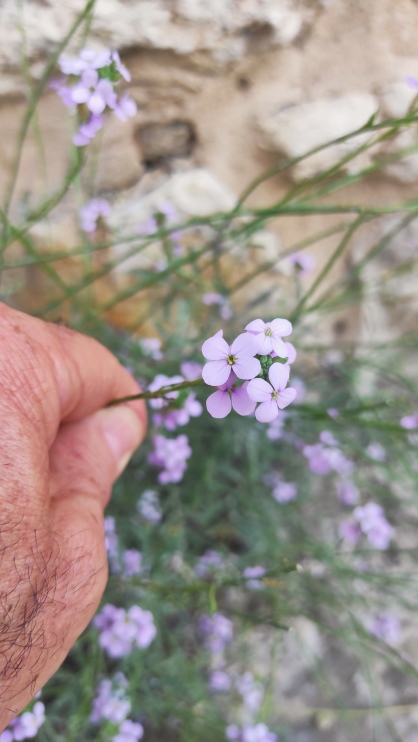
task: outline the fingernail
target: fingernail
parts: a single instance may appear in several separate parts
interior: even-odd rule
[[[144,432],[143,423],[137,414],[129,406],[115,406],[115,407],[104,409],[97,413],[103,433],[109,448],[117,463],[117,476],[123,471],[132,455],[143,439]]]

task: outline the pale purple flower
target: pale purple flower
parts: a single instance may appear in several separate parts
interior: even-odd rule
[[[260,579],[256,579],[264,576],[266,572],[266,569],[260,565],[256,565],[252,567],[247,567],[244,569],[242,574],[246,581],[246,585],[247,589],[252,590],[258,590],[263,587],[263,583]]]
[[[135,116],[137,112],[137,107],[135,102],[128,94],[124,94],[119,100],[117,100],[114,106],[111,106],[113,109],[116,116],[124,123],[128,118]]]
[[[128,719],[127,719],[120,726],[118,734],[112,738],[112,742],[139,742],[142,738],[144,734],[144,730],[142,725],[140,723],[136,723]]]
[[[272,497],[278,502],[282,504],[289,502],[296,498],[297,494],[297,485],[294,483],[286,482],[279,480],[272,491]]]
[[[278,440],[282,438],[285,421],[288,415],[288,413],[284,411],[280,411],[277,417],[267,426],[266,433],[267,437],[271,440]]]
[[[412,76],[407,76],[405,79],[405,81],[409,87],[413,88],[414,89],[418,89],[418,80],[416,77]]]
[[[298,271],[301,276],[309,273],[315,268],[316,264],[315,258],[311,255],[305,252],[300,251],[289,255],[288,259],[289,263],[295,267]]]
[[[326,445],[322,442],[312,445],[305,445],[302,450],[303,454],[308,460],[309,467],[312,472],[320,475],[324,475],[328,473],[332,470],[336,471],[340,476],[347,478],[352,474],[354,467],[353,462],[345,456],[341,450],[335,445]],[[333,436],[329,438],[331,434],[324,430],[326,440],[336,442]]]
[[[151,612],[142,609],[138,606],[133,606],[127,611],[108,604],[93,620],[94,626],[100,630],[99,644],[111,658],[117,658],[129,654],[135,646],[142,648],[148,647],[155,637],[156,631]]]
[[[331,432],[327,430],[325,430],[320,433],[319,437],[321,442],[326,445],[330,447],[338,447],[339,443]]]
[[[114,573],[118,573],[120,571],[119,558],[119,552],[118,537],[115,528],[115,519],[111,516],[106,516],[104,519],[105,543],[109,561],[111,568]]]
[[[155,392],[163,388],[173,385],[181,383],[184,381],[183,377],[179,375],[169,377],[164,374],[158,374],[148,386],[148,391]],[[150,406],[154,409],[160,409],[167,406],[170,400],[178,399],[179,391],[170,391],[164,394],[164,398],[158,398],[150,399],[149,402]]]
[[[263,690],[259,683],[255,681],[251,672],[248,671],[243,674],[243,676],[237,679],[236,686],[238,691],[242,697],[245,706],[253,715],[257,712],[261,704],[263,696]]]
[[[193,381],[201,378],[202,374],[202,366],[200,363],[193,361],[186,361],[181,364],[180,368],[181,372],[185,379],[189,381]]]
[[[340,523],[339,529],[339,533],[342,539],[349,544],[354,545],[359,539],[361,535],[361,530],[359,524],[352,520],[345,520]]]
[[[204,365],[202,372],[203,380],[209,385],[219,387],[226,383],[232,370],[238,378],[243,380],[252,379],[261,371],[260,361],[254,357],[257,352],[258,346],[257,340],[248,333],[242,333],[235,339],[230,347],[219,333],[218,333],[203,343],[202,350],[203,355],[209,362]]]
[[[127,612],[127,619],[135,624],[134,641],[139,648],[145,648],[149,646],[154,639],[157,633],[152,614],[150,611],[141,609],[138,605],[133,605]]]
[[[90,142],[101,128],[102,128],[104,123],[104,119],[102,115],[91,114],[91,115],[88,121],[80,126],[78,130],[74,135],[73,139],[73,143],[77,146],[85,146],[90,143]]]
[[[153,419],[155,425],[163,425],[168,431],[173,431],[179,426],[183,426],[187,424],[191,417],[196,417],[201,415],[203,410],[201,403],[196,399],[196,395],[192,392],[183,400],[183,407],[179,408],[164,408],[158,413],[154,414]],[[173,395],[178,395],[178,393],[174,391]]]
[[[200,557],[195,566],[195,572],[199,578],[203,579],[209,575],[226,566],[225,560],[221,554],[213,550],[208,550]]]
[[[400,421],[400,425],[404,428],[408,430],[418,429],[418,413],[414,413],[413,415],[407,416],[402,417]]]
[[[97,723],[104,719],[116,723],[121,723],[128,715],[131,709],[131,704],[126,695],[127,681],[123,673],[117,673],[112,680],[106,679],[100,682],[97,688],[97,694],[93,702],[93,706],[90,718],[90,722]]]
[[[219,613],[214,613],[212,616],[204,615],[200,617],[199,624],[199,630],[203,637],[205,646],[208,649],[214,654],[219,654],[223,652],[227,644],[230,643],[233,637],[233,624],[228,618]]]
[[[142,561],[142,553],[135,549],[127,549],[123,555],[124,571],[123,573],[125,577],[129,577],[137,575],[141,573]]]
[[[131,76],[129,72],[123,63],[122,63],[118,52],[116,50],[111,53],[111,59],[115,64],[117,70],[120,74],[127,82],[131,82]]]
[[[67,75],[72,75],[79,76],[84,70],[91,69],[99,69],[107,66],[111,63],[112,53],[108,50],[103,50],[98,52],[90,49],[83,49],[76,58],[61,56],[59,60],[59,65],[62,72]]]
[[[313,445],[305,445],[302,450],[303,455],[307,458],[309,467],[312,472],[316,474],[323,475],[329,473],[331,470],[331,466],[328,455],[328,450],[321,442]]]
[[[0,742],[13,742],[14,738],[14,736],[11,730],[7,729],[0,733]]]
[[[382,462],[386,459],[386,452],[384,448],[380,443],[376,442],[372,442],[367,446],[366,451],[370,458],[374,459],[375,461]]]
[[[230,413],[232,408],[239,415],[244,416],[252,414],[255,410],[256,404],[248,395],[247,391],[248,381],[238,388],[236,385],[237,377],[233,371],[231,371],[227,382],[220,386],[218,390],[209,396],[206,401],[206,408],[213,418],[224,418]]]
[[[393,528],[388,522],[385,517],[383,508],[375,502],[370,502],[365,505],[356,507],[353,512],[353,515],[360,525],[361,531],[366,535],[369,542],[376,548],[380,550],[384,550],[388,548],[391,539],[393,535]]]
[[[298,377],[293,377],[292,382],[293,388],[296,389],[297,395],[295,400],[295,404],[300,404],[304,400],[306,393],[306,386],[302,380]]]
[[[155,360],[160,360],[164,357],[161,351],[161,340],[158,338],[142,338],[139,342],[141,349],[145,355]]]
[[[357,487],[352,480],[348,479],[340,479],[337,484],[337,496],[340,501],[345,505],[350,506],[356,505],[360,498],[360,493]]]
[[[146,235],[152,234],[158,231],[158,225],[155,217],[150,217],[139,224],[137,228],[139,233]]]
[[[260,319],[253,320],[244,328],[247,332],[254,335],[258,342],[258,346],[257,353],[264,355],[268,355],[274,351],[280,358],[287,358],[287,351],[286,346],[282,338],[292,333],[292,325],[288,320],[278,318],[266,323]]]
[[[218,692],[228,692],[231,688],[231,679],[227,673],[223,670],[215,670],[211,672],[209,680],[209,687],[211,691]]]
[[[232,724],[227,727],[225,731],[225,735],[227,739],[233,741],[242,739],[241,738],[241,732],[240,728],[236,725]]]
[[[13,730],[13,738],[18,742],[26,739],[35,737],[39,729],[45,721],[45,705],[39,701],[34,706],[32,710],[25,712],[13,720],[10,725]]]
[[[79,211],[80,222],[80,226],[82,230],[88,233],[91,233],[95,231],[97,226],[97,222],[100,217],[105,218],[110,215],[111,208],[109,202],[104,199],[92,199]]]
[[[242,731],[242,742],[277,742],[277,736],[269,730],[267,726],[263,723],[259,723],[254,726],[245,726]]]
[[[270,383],[260,378],[254,379],[249,382],[247,389],[248,396],[254,401],[262,403],[257,408],[255,412],[256,419],[262,422],[272,422],[278,415],[280,410],[288,406],[296,397],[296,391],[293,387],[286,388],[290,372],[290,368],[287,364],[273,363],[269,370],[269,377]]]
[[[329,408],[327,409],[327,413],[332,419],[336,419],[339,415],[340,414],[337,408]]]
[[[104,519],[105,543],[107,552],[109,557],[118,557],[118,539],[115,528],[115,518],[111,516],[106,516]]]
[[[143,518],[154,525],[158,524],[161,520],[162,516],[158,495],[154,490],[145,490],[141,496],[137,504],[137,510]]]
[[[158,480],[161,484],[176,483],[182,479],[187,466],[187,460],[190,456],[192,451],[189,445],[188,437],[184,435],[177,436],[177,438],[169,439],[161,435],[157,435],[153,437],[154,450],[148,454],[148,461],[152,464],[162,469],[158,476]]]
[[[368,619],[365,623],[366,629],[377,638],[385,642],[385,643],[395,645],[399,643],[400,637],[400,622],[398,618],[389,612],[383,611],[377,617]]]

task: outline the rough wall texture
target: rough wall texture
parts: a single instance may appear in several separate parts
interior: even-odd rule
[[[239,194],[245,184],[286,156],[292,156],[364,124],[376,109],[382,117],[405,113],[414,95],[404,79],[418,72],[418,4],[413,0],[340,0],[97,0],[89,45],[118,47],[133,76],[129,89],[139,108],[136,118],[123,125],[109,118],[94,172],[94,190],[115,199],[122,214],[130,207],[132,219],[146,208],[145,196],[157,189],[172,190],[178,174],[189,172],[188,184],[181,196],[183,214],[196,213],[196,191],[207,208],[229,208],[232,194]],[[38,77],[48,56],[84,6],[83,0],[25,0],[22,12],[14,0],[3,0],[0,10],[0,195],[4,193],[13,158],[13,144],[24,107],[26,85],[21,69],[23,40],[32,76]],[[29,136],[16,189],[15,211],[30,187],[32,203],[59,183],[68,165],[69,113],[49,90],[39,105],[38,126],[43,143],[42,158],[36,134]],[[418,173],[418,154],[412,154],[401,163],[390,164],[375,180],[354,186],[344,198],[379,206],[415,196]],[[330,217],[325,224],[318,216],[283,220],[273,230],[280,246],[285,248],[332,223]],[[335,162],[342,152],[331,148],[293,170],[292,179],[299,180]],[[289,176],[271,179],[254,193],[252,204],[259,205],[277,200],[289,185]],[[59,248],[76,240],[75,224],[71,227],[65,203],[55,218]],[[317,248],[318,271],[335,244],[332,239]],[[408,132],[392,148],[414,144],[415,133]],[[202,197],[202,182],[220,184],[215,198],[211,190]],[[351,173],[368,162],[367,157],[350,162]]]

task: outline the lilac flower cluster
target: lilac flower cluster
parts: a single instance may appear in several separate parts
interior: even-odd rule
[[[151,612],[134,605],[127,611],[110,604],[105,604],[100,612],[93,620],[93,625],[100,631],[99,642],[102,648],[113,658],[121,657],[130,653],[134,647],[145,648],[149,646],[156,636],[156,629]]]
[[[259,723],[253,726],[247,725],[241,728],[234,724],[228,726],[226,730],[226,738],[234,742],[277,742],[277,735],[270,731],[264,723]]]
[[[349,543],[355,544],[363,533],[366,536],[370,544],[377,549],[382,550],[387,549],[393,535],[393,528],[388,522],[385,516],[383,508],[378,504],[373,502],[369,502],[365,505],[356,507],[353,512],[353,519],[344,521],[340,525],[339,531],[342,538]]]
[[[34,738],[45,720],[45,705],[38,700],[34,705],[31,711],[26,711],[12,720],[8,728],[0,734],[0,742],[19,742],[27,739]]]
[[[337,497],[344,504],[350,506],[356,505],[359,500],[360,493],[352,478],[354,471],[354,464],[352,460],[347,457],[339,447],[339,443],[330,431],[325,430],[320,433],[319,442],[313,445],[304,445],[302,452],[308,462],[309,467],[312,472],[319,475],[325,475],[333,471],[338,475],[337,488]]]
[[[292,344],[282,340],[292,332],[292,324],[287,320],[278,318],[266,324],[261,318],[250,322],[242,333],[230,345],[224,340],[222,329],[203,343],[202,352],[207,361],[202,370],[202,378],[209,386],[217,386],[218,390],[208,397],[206,404],[209,413],[216,418],[226,417],[232,409],[242,416],[254,414],[260,422],[270,423],[278,417],[279,411],[288,406],[296,397],[297,393],[295,389],[287,386],[290,373],[290,364],[296,359],[296,352]],[[238,380],[244,381],[242,385],[238,387]]]
[[[105,679],[100,682],[97,688],[90,719],[94,723],[98,723],[103,720],[108,720],[116,723],[120,723],[126,719],[131,709],[131,704],[126,695],[126,690],[128,686],[128,682],[123,673],[119,672],[111,679]]]
[[[79,212],[80,228],[87,233],[92,233],[96,231],[98,219],[106,218],[110,215],[111,209],[109,202],[104,199],[94,198],[87,203]]]
[[[127,719],[120,726],[118,734],[112,738],[112,742],[138,742],[142,739],[144,732],[142,725]]]
[[[135,575],[140,574],[142,566],[142,553],[135,549],[129,549],[122,553],[122,569],[121,567],[119,551],[119,544],[118,537],[116,533],[115,519],[111,516],[106,516],[104,520],[105,539],[105,543],[109,561],[112,572],[118,574],[122,571],[123,577],[131,577]]]
[[[115,723],[120,724],[118,732],[112,739],[112,742],[138,742],[143,736],[144,730],[141,724],[131,721],[127,717],[131,709],[131,704],[126,695],[126,690],[128,686],[128,682],[123,673],[117,673],[112,680],[107,679],[102,681],[97,688],[97,695],[93,702],[93,708],[90,719],[93,723],[98,723],[103,720],[107,720]]]
[[[286,503],[296,498],[297,494],[297,485],[292,482],[285,482],[279,474],[275,473],[268,473],[263,479],[265,484],[272,487],[272,497],[278,502],[282,504]]]
[[[231,641],[233,636],[233,624],[228,618],[219,613],[215,613],[212,615],[201,615],[199,622],[199,632],[203,638],[205,647],[213,654],[222,654],[227,646]]]
[[[252,590],[260,590],[263,586],[263,582],[259,579],[255,579],[262,577],[266,574],[266,569],[260,565],[256,565],[252,567],[247,567],[244,569],[242,574],[246,581],[246,585],[247,589]]]
[[[191,417],[197,417],[201,415],[202,411],[202,406],[194,393],[189,393],[177,391],[173,391],[165,393],[165,399],[158,398],[148,400],[151,408],[159,411],[153,414],[154,425],[163,425],[168,431],[173,431],[179,426],[183,426],[187,424]],[[154,392],[171,385],[179,384],[185,381],[184,377],[180,375],[169,377],[163,374],[158,374],[148,387],[148,391]]]
[[[136,114],[136,104],[126,93],[119,98],[115,87],[122,78],[129,82],[131,78],[129,72],[121,62],[119,55],[116,51],[105,50],[99,53],[89,49],[83,49],[76,58],[60,57],[59,64],[63,77],[51,83],[51,87],[57,92],[66,107],[77,107],[83,122],[74,136],[73,141],[75,145],[80,147],[87,146],[104,124],[103,114],[108,109],[113,111],[120,120],[125,121]]]
[[[195,572],[198,577],[202,579],[212,577],[214,573],[224,569],[228,566],[223,556],[214,550],[208,550],[199,558],[195,566]]]
[[[145,490],[141,496],[137,504],[137,510],[142,517],[151,524],[156,525],[161,521],[162,513],[159,501],[158,494],[152,490]]]
[[[187,467],[187,460],[190,456],[192,451],[189,445],[189,441],[187,436],[183,434],[171,439],[169,439],[161,435],[155,435],[153,439],[154,449],[148,455],[148,462],[162,470],[158,475],[158,481],[162,484],[175,483],[180,482]]]
[[[418,413],[414,413],[414,414],[406,416],[403,416],[400,421],[400,424],[404,429],[409,430],[414,430],[418,428]]]

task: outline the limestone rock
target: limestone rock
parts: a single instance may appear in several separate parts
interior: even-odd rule
[[[160,123],[146,124],[138,128],[136,132],[136,138],[140,147],[144,161],[149,165],[154,165],[180,157],[187,157],[191,155],[194,145],[196,139],[194,129],[191,123],[187,121],[173,121],[166,123]]]
[[[390,118],[401,117],[405,116],[417,94],[418,90],[407,84],[406,80],[402,80],[391,84],[383,88],[380,95],[382,110],[385,115]],[[384,172],[393,178],[403,183],[412,183],[418,180],[418,152],[411,152],[410,154],[406,154],[400,159],[389,164],[384,168]],[[385,150],[389,154],[399,153],[403,150],[413,149],[416,147],[417,135],[417,127],[413,126],[402,132],[393,140],[389,142]]]
[[[371,117],[378,109],[378,101],[373,95],[364,93],[352,93],[341,97],[320,99],[291,106],[280,111],[276,114],[259,122],[262,138],[260,143],[263,148],[279,152],[290,158],[296,158],[335,139],[345,136],[364,126]],[[343,157],[357,148],[369,138],[370,134],[364,133],[338,144],[326,148],[301,161],[291,169],[291,175],[297,181],[311,177],[335,164]],[[368,156],[361,156],[350,162],[347,168],[350,172],[354,172],[364,166]]]
[[[300,2],[294,0],[242,0],[238,3],[232,0],[145,0],[101,0],[96,5],[91,31],[93,40],[98,44],[120,49],[136,47],[170,50],[182,55],[202,50],[219,62],[226,63],[246,56],[249,52],[293,43],[304,25],[311,23],[314,17],[311,0]],[[22,11],[14,0],[3,0],[0,10],[0,27],[2,31],[2,43],[0,61],[5,68],[19,68],[21,59],[21,36],[19,27],[22,22],[25,28],[25,43],[28,55],[33,60],[50,52],[61,39],[65,30],[69,29],[85,5],[84,0],[74,0],[70,3],[57,3],[52,0],[44,0],[36,5],[36,13],[31,7],[34,1],[24,4]]]

